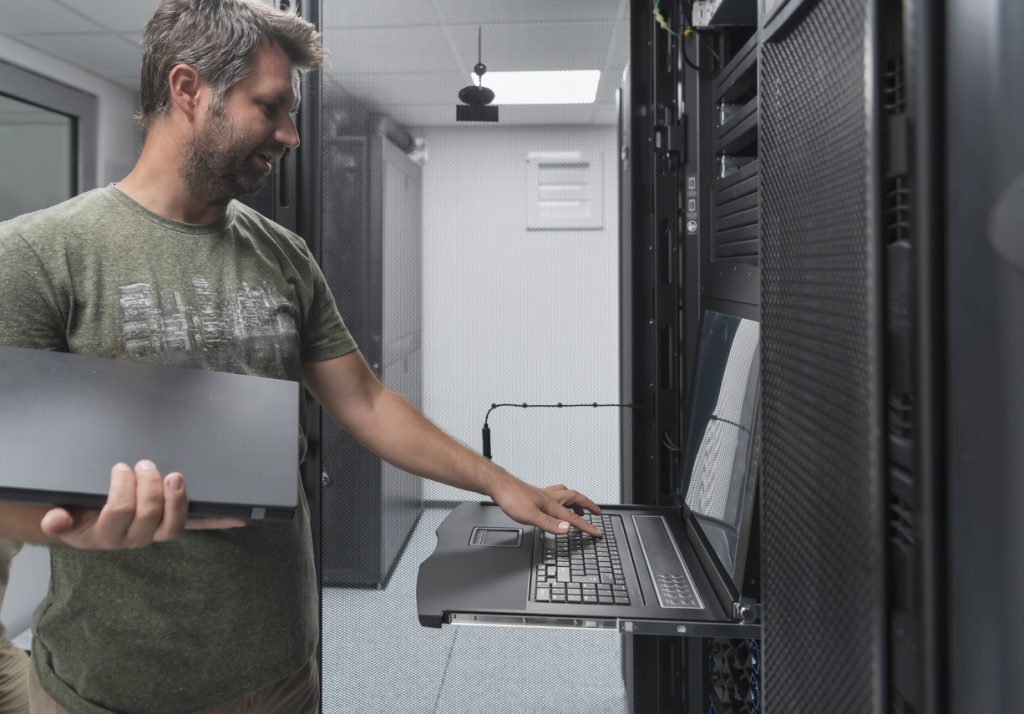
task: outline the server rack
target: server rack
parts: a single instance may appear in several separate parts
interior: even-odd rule
[[[685,432],[692,371],[689,359],[695,353],[701,316],[706,307],[756,319],[759,301],[757,130],[758,123],[757,74],[758,45],[751,12],[737,14],[747,26],[732,26],[684,38],[683,28],[692,23],[692,4],[676,2],[633,2],[630,68],[621,94],[631,105],[621,116],[623,207],[623,397],[641,405],[624,434],[624,476],[630,484],[623,494],[637,502],[671,504]],[[626,642],[627,679],[633,712],[757,711],[760,646],[758,642],[672,638],[634,638]],[[751,575],[751,594],[756,594],[757,575]]]
[[[371,369],[386,385],[400,393],[419,409],[422,404],[422,239],[420,167],[407,156],[414,147],[413,137],[387,117],[369,112],[332,78],[323,83],[323,181],[321,266],[339,308]],[[422,481],[387,464],[338,427],[326,413],[319,418],[321,445],[323,584],[329,586],[384,587],[422,511]]]
[[[683,248],[679,233],[678,172],[683,146],[680,74],[669,36],[656,27],[652,0],[631,0],[630,60],[622,91],[620,184],[623,198],[621,244],[623,402],[640,405],[623,419],[623,455],[631,460],[624,464],[624,496],[637,503],[665,504],[672,500],[672,472],[678,468],[680,436],[684,433],[680,418],[682,373],[671,366],[681,353]],[[624,663],[631,712],[683,711],[685,687],[683,679],[683,642],[681,638],[626,637]],[[678,6],[672,2],[661,9],[669,22],[677,22]]]

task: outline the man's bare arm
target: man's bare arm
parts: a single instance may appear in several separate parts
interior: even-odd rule
[[[542,489],[528,485],[444,433],[398,394],[384,386],[367,366],[361,354],[354,352],[336,359],[304,364],[304,384],[336,420],[370,450],[401,469],[443,483],[489,496],[510,516],[518,521],[535,525],[553,533],[564,531],[560,524],[565,522],[594,535],[600,532],[578,514],[581,507],[599,513],[600,509],[583,495],[562,485]]]

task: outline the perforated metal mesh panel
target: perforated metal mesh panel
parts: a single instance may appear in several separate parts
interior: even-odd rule
[[[764,678],[766,712],[868,712],[877,710],[880,686],[882,529],[879,513],[879,384],[877,331],[878,279],[870,172],[870,100],[866,75],[870,13],[867,0],[821,0],[787,34],[773,38],[763,46],[762,102],[763,262],[762,275],[764,474],[763,478]]]

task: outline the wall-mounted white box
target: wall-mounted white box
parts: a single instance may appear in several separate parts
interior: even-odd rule
[[[532,151],[527,154],[527,217],[526,226],[528,230],[566,230],[583,229],[598,230],[603,228],[603,187],[602,154],[576,151],[542,152]]]

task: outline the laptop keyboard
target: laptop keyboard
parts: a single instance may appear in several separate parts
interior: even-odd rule
[[[612,517],[585,513],[584,518],[602,531],[604,538],[597,539],[576,529],[563,535],[543,534],[543,563],[537,566],[535,600],[541,602],[622,605],[630,605]]]

